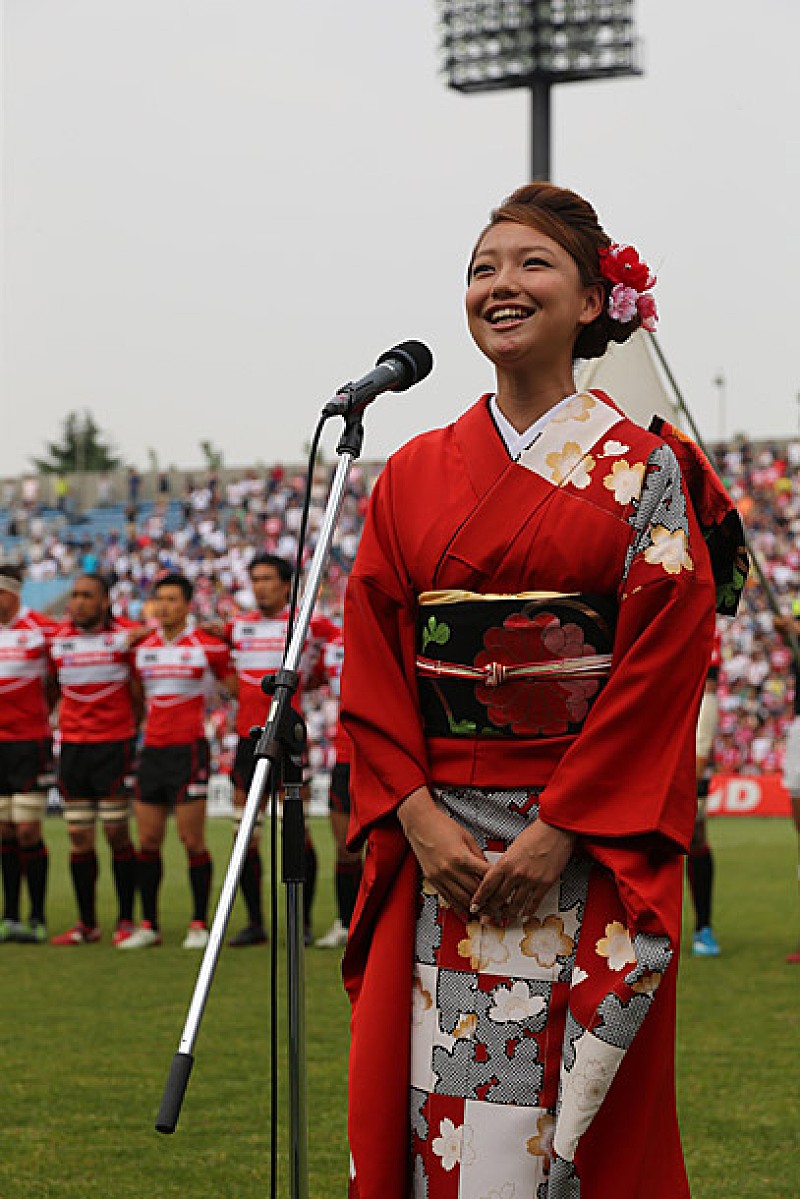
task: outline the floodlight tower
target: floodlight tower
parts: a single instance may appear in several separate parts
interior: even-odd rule
[[[464,93],[526,87],[531,93],[531,179],[550,179],[550,92],[554,83],[643,74],[639,64],[640,44],[635,31],[634,0],[439,0],[443,70],[449,86]]]

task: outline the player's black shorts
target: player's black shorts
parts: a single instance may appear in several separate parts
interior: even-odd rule
[[[207,739],[200,739],[189,744],[162,747],[144,746],[141,751],[136,776],[136,798],[143,803],[170,806],[206,799],[210,769],[210,751]]]
[[[49,738],[35,740],[0,742],[0,795],[8,796],[45,789],[50,781],[47,776],[52,766],[52,744]]]
[[[131,738],[116,741],[84,743],[62,743],[58,763],[57,782],[60,793],[65,800],[117,798],[125,793],[126,778],[130,774],[134,758],[135,741]]]
[[[258,742],[249,737],[239,737],[237,744],[231,776],[234,786],[248,792],[250,787],[255,770],[256,761],[255,750]]]
[[[350,763],[336,763],[332,769],[329,790],[329,803],[331,811],[349,815],[350,811]]]
[[[248,737],[240,737],[237,744],[231,775],[234,786],[246,792],[250,789],[255,771],[257,760],[255,753],[259,741]],[[308,782],[308,769],[306,756],[304,754],[303,767],[303,782]]]

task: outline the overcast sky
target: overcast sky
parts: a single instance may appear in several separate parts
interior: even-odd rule
[[[470,343],[463,318],[463,267],[491,207],[529,176],[529,101],[526,91],[467,96],[448,90],[441,75],[435,0],[3,0],[2,269],[2,426],[0,475],[22,471],[71,409],[90,409],[125,459],[146,467],[151,446],[163,464],[199,465],[201,439],[210,438],[231,465],[300,457],[323,403],[343,381],[368,371],[381,351],[408,337],[427,342],[437,361],[430,379],[402,396],[383,396],[368,412],[365,457],[382,457],[420,430],[447,422],[491,384],[491,370]],[[741,430],[757,435],[788,434],[798,429],[798,320],[800,153],[800,4],[795,0],[638,0],[645,69],[643,78],[560,86],[553,96],[553,178],[589,196],[613,239],[635,243],[659,274],[660,342],[705,437]]]

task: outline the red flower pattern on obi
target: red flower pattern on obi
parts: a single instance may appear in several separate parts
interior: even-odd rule
[[[513,678],[495,687],[483,682],[476,684],[475,693],[479,702],[487,706],[489,720],[496,726],[510,725],[514,733],[523,736],[564,734],[570,723],[581,723],[587,715],[589,699],[597,693],[599,682],[594,679],[572,680]],[[562,624],[552,613],[540,613],[531,618],[519,613],[508,616],[502,627],[488,628],[483,639],[484,647],[475,658],[474,666],[485,669],[495,662],[507,667],[589,656],[596,652],[593,646],[585,642],[583,630],[575,623]]]

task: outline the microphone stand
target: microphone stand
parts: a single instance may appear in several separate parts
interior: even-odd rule
[[[157,1132],[174,1133],[194,1060],[193,1051],[235,898],[237,887],[270,772],[281,768],[285,785],[283,816],[283,880],[286,886],[287,938],[288,1048],[290,1127],[290,1194],[293,1199],[308,1199],[308,1174],[304,985],[304,935],[302,909],[304,877],[304,816],[301,795],[301,753],[305,740],[305,725],[290,704],[299,680],[299,664],[353,462],[360,455],[363,442],[363,407],[342,412],[346,425],[337,447],[338,461],[293,633],[280,670],[266,681],[265,689],[274,695],[269,714],[256,748],[256,768],[228,866],[178,1048],[172,1062],[155,1125]],[[349,383],[335,398],[348,397]]]

